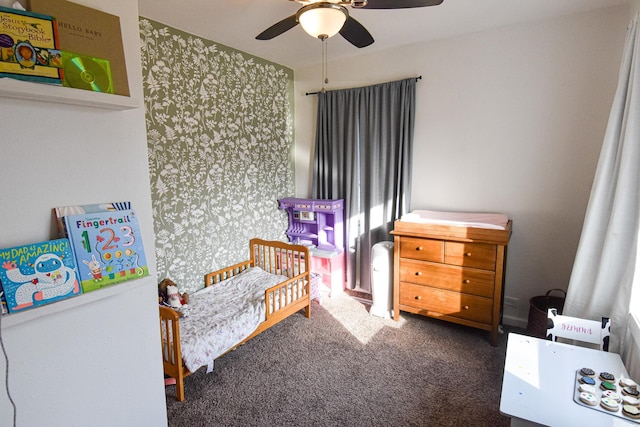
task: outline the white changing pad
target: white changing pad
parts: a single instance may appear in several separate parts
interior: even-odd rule
[[[455,212],[447,212],[423,210],[415,210],[402,216],[400,220],[406,222],[424,223],[445,225],[467,227],[484,228],[500,230],[505,230],[509,220],[505,215],[496,213],[477,213]]]

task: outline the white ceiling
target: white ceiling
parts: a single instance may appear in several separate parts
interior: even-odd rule
[[[439,6],[412,9],[378,10],[349,9],[350,14],[368,29],[376,41],[371,46],[358,49],[338,35],[328,40],[328,56],[330,60],[350,56],[365,54],[418,42],[443,38],[556,16],[573,14],[588,10],[626,4],[630,0],[446,0]],[[321,62],[322,52],[322,43],[308,35],[298,26],[271,40],[265,41],[256,40],[255,36],[273,24],[295,13],[301,4],[286,0],[139,0],[139,15],[294,69],[315,65]]]

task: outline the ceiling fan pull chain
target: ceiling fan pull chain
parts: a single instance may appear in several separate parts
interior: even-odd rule
[[[329,82],[328,78],[327,65],[327,39],[324,39],[323,42],[323,80],[324,84],[328,84]]]
[[[324,36],[317,37],[321,40],[322,44],[322,66],[321,70],[322,76],[322,85],[321,92],[325,92],[325,84],[328,84],[327,69],[327,45],[326,45],[328,37]]]

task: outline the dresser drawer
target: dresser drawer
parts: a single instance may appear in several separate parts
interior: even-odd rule
[[[400,238],[400,257],[437,262],[443,262],[444,256],[444,242],[440,240],[405,237]]]
[[[444,263],[449,264],[488,270],[495,270],[496,257],[497,251],[496,245],[480,243],[445,242],[445,248]]]
[[[494,293],[495,277],[495,273],[491,271],[479,270],[415,260],[403,259],[400,264],[400,281],[413,283],[481,296],[492,298]]]
[[[399,304],[403,305],[472,321],[485,324],[492,324],[492,317],[493,299],[487,298],[409,283],[400,282],[400,289]]]

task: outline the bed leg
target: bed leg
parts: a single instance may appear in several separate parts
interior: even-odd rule
[[[310,318],[311,316],[311,304],[309,301],[309,303],[305,308],[305,316],[306,318]]]
[[[176,381],[176,399],[181,402],[184,401],[185,396],[184,395],[184,378],[178,378]]]

